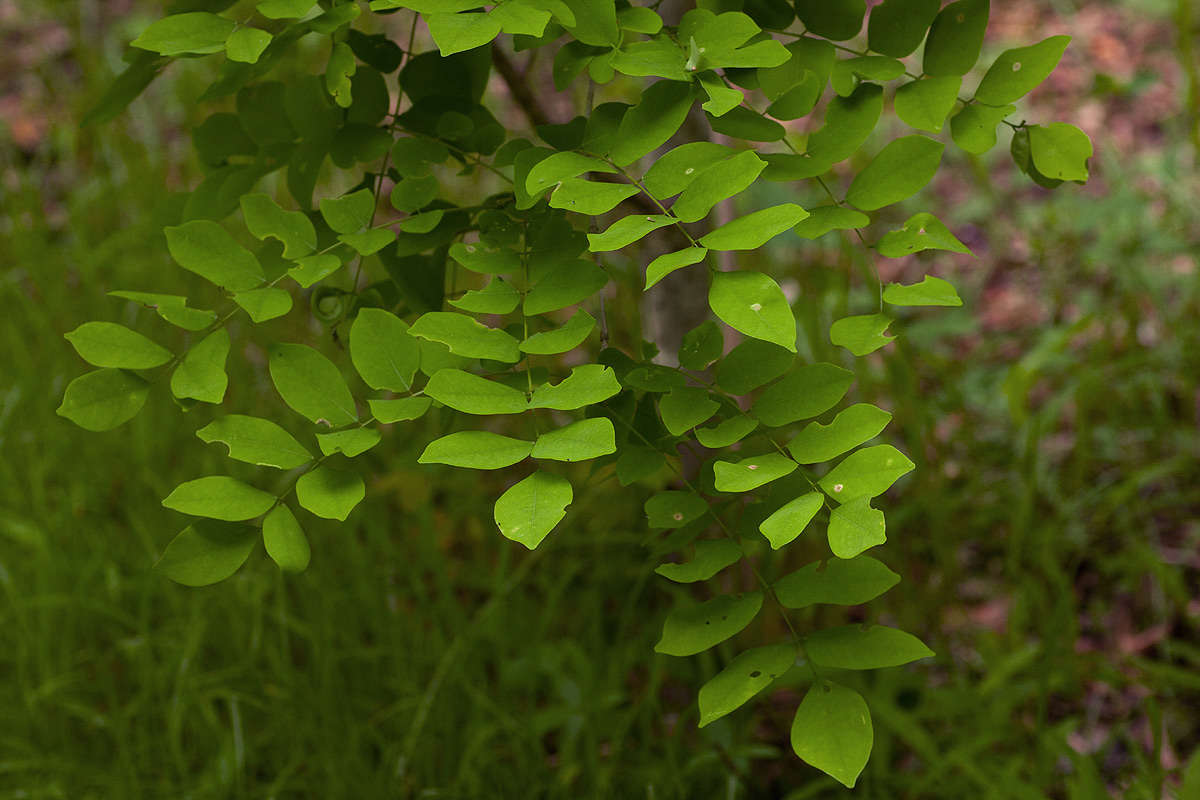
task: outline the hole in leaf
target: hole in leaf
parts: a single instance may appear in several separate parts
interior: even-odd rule
[[[758,469],[758,465],[754,464],[752,464],[747,466],[747,469],[752,471]]]
[[[758,670],[753,670],[749,675],[750,678],[755,678],[759,677],[762,673]]]
[[[1012,68],[1013,71],[1016,72],[1020,70],[1022,66],[1020,62],[1014,62]]]
[[[757,312],[762,309],[762,305],[756,302],[750,305],[751,310]]]
[[[675,512],[673,515],[673,519],[676,521],[681,521],[683,518],[683,514],[680,512]]]
[[[844,485],[840,483],[834,485],[833,490],[835,493],[839,493],[844,490]]]

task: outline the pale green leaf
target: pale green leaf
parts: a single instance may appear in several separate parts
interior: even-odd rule
[[[260,285],[266,280],[261,265],[252,253],[237,243],[225,229],[216,223],[208,220],[193,220],[176,227],[168,227],[164,229],[170,254],[180,266],[231,292],[244,291]]]
[[[133,369],[148,369],[167,363],[172,357],[172,353],[143,335],[118,324],[106,322],[86,322],[64,336],[84,360],[97,367]]]
[[[410,398],[380,399],[369,399],[368,403],[373,417],[381,423],[388,424],[416,419],[424,415],[428,410],[432,402],[432,398],[424,397],[412,397]]]
[[[501,21],[487,13],[430,13],[423,16],[432,37],[443,57],[474,49],[492,42],[501,32]]]
[[[664,425],[673,436],[681,436],[691,429],[712,417],[720,407],[719,403],[711,398],[707,390],[699,387],[679,387],[672,390],[659,399],[659,409]]]
[[[818,416],[836,405],[844,396],[854,381],[854,374],[827,362],[801,366],[763,392],[754,404],[753,413],[768,427],[780,427],[800,420]]]
[[[875,210],[908,198],[925,186],[933,177],[939,165],[944,145],[925,136],[913,135],[896,139],[888,143],[864,169],[853,180],[846,194],[846,201],[858,208],[867,211]]]
[[[196,436],[206,443],[221,442],[227,446],[229,457],[247,463],[284,469],[292,469],[312,461],[312,454],[281,426],[267,419],[235,414],[220,417],[197,431]]]
[[[799,496],[778,509],[759,525],[759,530],[768,541],[773,549],[778,549],[788,544],[801,534],[824,504],[824,497],[818,492],[813,491]]]
[[[714,486],[720,492],[747,492],[792,473],[799,466],[788,457],[778,453],[768,453],[763,455],[748,457],[735,462],[716,461],[713,466],[714,470]]]
[[[908,125],[917,129],[936,133],[941,131],[946,119],[956,102],[961,80],[960,76],[944,76],[942,77],[929,77],[906,84],[897,90],[894,100],[894,108],[897,116]]]
[[[263,52],[271,42],[273,36],[265,31],[251,27],[241,27],[231,33],[225,42],[226,57],[231,61],[251,64],[256,63]]]
[[[883,493],[898,479],[914,469],[914,463],[892,445],[878,445],[856,451],[841,462],[820,480],[819,484],[824,491],[839,502],[846,503],[863,497],[870,498]]]
[[[659,36],[647,41],[637,41],[627,44],[612,54],[610,63],[613,69],[626,75],[638,77],[647,77],[654,76],[676,81],[688,81],[685,55],[682,49],[667,36]]]
[[[553,330],[533,334],[520,343],[521,352],[539,355],[552,355],[567,352],[577,347],[585,341],[595,327],[597,320],[581,308],[562,326]]]
[[[376,446],[381,440],[381,434],[377,429],[356,427],[345,430],[327,433],[317,433],[316,437],[321,451],[326,457],[340,452],[349,458],[356,457]]]
[[[234,294],[232,300],[245,311],[254,323],[260,323],[286,315],[292,308],[293,303],[291,294],[286,291],[272,287],[264,287]]]
[[[869,548],[882,544],[886,541],[885,526],[885,518],[882,511],[872,508],[868,497],[862,497],[834,508],[831,512],[827,533],[828,542],[834,555],[842,559],[853,558]]]
[[[513,364],[521,359],[518,341],[505,331],[488,327],[472,317],[454,312],[435,312],[426,313],[416,320],[409,330],[409,334],[416,337],[445,344],[452,353],[468,358],[484,358]]]
[[[790,738],[793,751],[808,764],[830,775],[848,788],[853,788],[869,758],[873,743],[873,730],[868,708],[861,695],[849,688],[826,681],[819,681],[809,689],[794,717]]]
[[[857,625],[849,625],[818,631],[808,636],[805,641],[805,648],[809,656],[815,664],[829,668],[861,670],[894,667],[932,656],[935,654],[917,638],[903,631],[879,625],[868,627]]]
[[[269,371],[274,385],[287,405],[310,421],[335,427],[356,422],[358,418],[354,400],[338,367],[322,354],[310,347],[297,344],[278,343],[271,346],[269,353]]]
[[[772,238],[792,227],[808,216],[808,212],[798,205],[787,203],[763,209],[733,220],[702,237],[699,242],[709,249],[726,251],[735,250],[756,250]]]
[[[751,622],[761,608],[763,597],[760,591],[737,596],[721,595],[706,602],[675,609],[665,621],[662,635],[655,647],[655,652],[676,656],[688,656],[697,654],[737,634]]]
[[[592,181],[576,178],[569,178],[562,181],[551,195],[549,202],[550,207],[593,216],[609,212],[624,200],[638,193],[639,189],[636,185]]]
[[[220,328],[190,348],[171,376],[170,387],[174,397],[181,399],[192,399],[214,404],[222,403],[228,384],[228,377],[225,370],[225,364],[230,348],[230,338],[226,328]]]
[[[525,546],[530,550],[534,550],[564,517],[566,507],[573,501],[573,491],[570,483],[563,477],[539,471],[532,474],[514,485],[502,494],[495,504],[494,513],[495,522],[504,536]]]
[[[315,0],[262,0],[257,5],[257,12],[270,19],[292,19],[305,17],[315,4]]]
[[[342,234],[357,232],[368,225],[375,207],[375,199],[371,190],[364,188],[337,198],[322,198],[319,202],[320,212],[331,229],[337,233]]]
[[[395,232],[388,228],[372,228],[357,233],[339,234],[338,239],[356,251],[360,256],[367,256],[375,254],[395,241],[397,237]]]
[[[901,229],[891,231],[885,234],[876,245],[877,252],[886,257],[900,257],[929,249],[937,249],[966,254],[970,254],[970,250],[958,240],[942,222],[930,213],[922,212],[908,219]]]
[[[737,153],[735,149],[713,142],[699,141],[684,144],[674,148],[658,158],[645,174],[643,184],[652,195],[661,200],[665,200],[683,191],[703,172],[714,165],[729,158]]]
[[[837,559],[812,563],[787,575],[775,582],[773,590],[780,603],[786,608],[799,609],[818,604],[857,605],[869,602],[888,591],[900,581],[900,576],[876,559],[864,555],[849,560]]]
[[[984,153],[997,143],[996,126],[1016,110],[1016,106],[1011,104],[999,107],[993,107],[975,103],[966,106],[951,118],[951,132],[954,142],[966,152],[978,155]]]
[[[892,341],[896,337],[884,335],[893,320],[882,313],[847,317],[835,321],[830,327],[830,340],[834,345],[844,347],[856,356],[865,356],[877,350]]]
[[[515,310],[520,301],[520,294],[513,285],[496,276],[483,289],[467,291],[461,298],[448,300],[449,304],[464,311],[483,314],[507,314]]]
[[[601,233],[587,235],[589,246],[589,251],[595,253],[619,250],[639,240],[651,232],[674,223],[674,219],[667,215],[630,215],[616,221]]]
[[[862,444],[878,435],[892,418],[891,414],[870,404],[860,403],[844,409],[827,426],[814,422],[806,426],[788,445],[789,452],[795,460],[802,464],[813,464],[830,460]]]
[[[786,643],[755,648],[739,654],[719,673],[703,685],[699,692],[698,701],[700,712],[699,727],[703,727],[739,708],[782,675],[796,662],[796,648],[794,644]]]
[[[796,323],[789,304],[778,284],[768,276],[759,272],[739,271],[735,272],[717,272],[713,276],[708,299],[710,308],[721,321],[747,336],[776,344],[794,353],[796,349]]]
[[[457,369],[446,368],[435,372],[424,389],[425,394],[444,405],[464,413],[485,415],[521,413],[527,409],[527,401],[524,393],[505,384]]]
[[[217,53],[224,49],[226,40],[235,28],[235,22],[208,12],[189,12],[166,17],[152,23],[135,39],[131,42],[132,46],[158,53],[165,56],[176,56],[188,54],[208,54]]]
[[[801,220],[793,229],[796,234],[805,239],[816,239],[834,230],[847,230],[866,227],[870,222],[870,218],[861,212],[854,209],[833,205],[811,209],[807,217]]]
[[[686,187],[672,206],[671,211],[674,216],[685,222],[695,222],[703,219],[716,204],[743,191],[752,184],[767,164],[752,151],[747,150],[711,166],[699,173]]]
[[[185,482],[174,489],[162,502],[162,506],[190,515],[229,521],[241,521],[253,519],[265,513],[275,504],[276,497],[232,477],[222,476],[209,476]]]
[[[180,532],[169,544],[155,565],[156,570],[171,580],[186,586],[195,587],[207,586],[228,578],[237,571],[249,556],[256,542],[256,530],[250,526],[199,519]]]
[[[297,266],[288,269],[288,276],[297,282],[302,288],[308,288],[332,274],[342,267],[342,261],[338,256],[330,254],[325,254],[305,257],[297,260]]]
[[[366,384],[372,388],[401,392],[410,390],[421,359],[420,343],[410,334],[408,325],[394,315],[384,310],[369,307],[360,309],[350,330],[349,351],[354,367]]]
[[[149,383],[136,374],[117,369],[102,369],[86,373],[72,380],[65,390],[63,399],[56,413],[70,420],[80,427],[92,431],[105,431],[117,427],[135,416],[144,405],[149,393]]]
[[[523,306],[524,313],[528,316],[550,312],[579,303],[586,299],[604,287],[608,282],[608,274],[592,261],[577,259],[562,264],[540,279],[526,295]]]
[[[616,452],[615,430],[610,419],[603,417],[597,417],[578,421],[557,429],[539,435],[534,444],[531,454],[533,458],[569,462],[574,462],[596,458]]]
[[[963,304],[955,289],[949,282],[934,276],[927,276],[920,282],[912,285],[888,284],[883,291],[883,301],[896,306],[944,306],[957,307]]]
[[[1076,126],[1066,123],[1054,123],[1047,125],[1029,126],[1029,143],[1033,164],[1041,174],[1053,180],[1086,181],[1089,175],[1087,161],[1093,154],[1092,144],[1087,135]]]
[[[499,22],[502,32],[512,35],[521,35],[537,37],[541,37],[551,19],[551,13],[545,9],[539,8],[533,3],[526,3],[519,0],[509,0],[494,6],[489,13],[492,18]]]
[[[681,583],[692,583],[710,579],[720,571],[741,559],[742,549],[738,543],[729,539],[718,539],[697,541],[692,559],[682,563],[665,563],[656,568],[655,572],[673,581]]]
[[[993,106],[1003,106],[1021,98],[1038,86],[1048,77],[1057,65],[1071,40],[1070,36],[1061,35],[1048,38],[1031,46],[1006,50],[1000,55],[988,70],[975,93],[975,99],[981,103]]]
[[[530,455],[533,443],[488,432],[476,431],[466,431],[449,434],[433,441],[424,450],[418,460],[419,463],[437,463],[460,467],[480,469],[499,469],[513,465]]]
[[[448,256],[467,269],[482,274],[499,275],[519,272],[521,268],[521,259],[515,251],[507,249],[492,250],[477,244],[466,244],[459,242],[450,247]]]
[[[926,43],[923,60],[923,70],[926,74],[936,76],[961,76],[970,71],[978,59],[986,31],[989,14],[989,0],[960,0],[941,9],[931,26]]]
[[[837,95],[844,97],[852,95],[859,81],[868,81],[887,82],[900,77],[905,73],[905,66],[901,61],[884,56],[868,55],[854,58],[838,60],[835,64],[831,77],[831,85]]]
[[[708,511],[708,504],[703,498],[689,491],[666,491],[654,495],[645,502],[644,509],[650,527],[671,529],[681,527],[702,516]]]
[[[327,464],[323,464],[301,476],[295,486],[296,498],[301,506],[315,515],[323,518],[343,521],[365,496],[365,485],[362,478],[354,472],[334,468]]]
[[[529,403],[530,409],[545,408],[563,410],[573,410],[602,402],[620,392],[620,385],[612,368],[596,364],[586,364],[572,369],[571,374],[559,383],[554,385],[546,383],[536,388]]]
[[[738,415],[713,426],[696,429],[695,434],[697,439],[702,446],[712,449],[721,449],[742,440],[758,426],[758,420],[747,415]]]
[[[290,508],[286,504],[280,503],[263,520],[262,535],[265,548],[268,554],[281,570],[288,572],[303,572],[310,562],[311,552],[309,544],[302,529]]]
[[[239,200],[247,230],[258,239],[274,238],[284,245],[284,258],[297,259],[311,253],[316,249],[317,239],[314,225],[303,212],[283,210],[267,194],[244,194]]]
[[[624,115],[611,151],[612,160],[620,167],[627,166],[665,143],[683,125],[693,100],[693,89],[689,83],[665,80],[654,83],[643,92],[640,101]]]
[[[183,296],[127,291],[111,291],[109,295],[133,301],[153,310],[165,321],[180,328],[191,331],[200,331],[210,326],[217,318],[216,312],[208,310],[187,307],[187,298]]]
[[[535,197],[547,189],[567,180],[589,172],[614,173],[618,171],[603,160],[571,151],[556,153],[540,161],[531,168],[525,180],[525,186],[528,193]],[[611,184],[617,186],[622,184]]]

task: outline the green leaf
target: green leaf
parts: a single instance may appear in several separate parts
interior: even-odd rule
[[[552,355],[567,352],[577,347],[585,341],[595,327],[596,321],[590,314],[580,309],[562,326],[554,330],[533,334],[519,344],[522,352],[539,355]]]
[[[129,300],[154,310],[166,322],[189,331],[200,331],[210,326],[217,318],[216,313],[210,310],[192,309],[187,306],[187,298],[183,296],[127,291],[110,291],[109,295]]]
[[[835,63],[831,78],[831,84],[838,96],[847,97],[853,94],[858,80],[868,80],[882,82],[888,82],[905,74],[905,65],[898,60],[882,56],[869,55],[848,59],[840,60]]]
[[[834,97],[827,108],[823,127],[812,134],[808,140],[807,154],[814,165],[808,172],[808,176],[818,175],[826,171],[833,165],[853,155],[866,140],[879,120],[883,105],[883,90],[879,85],[871,83],[861,83],[849,97]]]
[[[567,307],[583,301],[604,287],[608,282],[608,275],[604,270],[591,261],[579,259],[563,263],[537,282],[526,295],[522,309],[527,316],[545,313]]]
[[[337,198],[322,198],[319,202],[320,212],[331,229],[340,234],[355,233],[368,225],[375,207],[375,199],[371,189],[362,189]]]
[[[204,220],[194,220],[177,227],[168,227],[164,229],[170,254],[180,266],[231,292],[244,291],[258,286],[266,280],[261,265],[252,253],[237,243],[227,231],[215,222]]]
[[[934,177],[945,146],[941,143],[920,135],[913,135],[896,139],[888,143],[864,169],[853,180],[846,194],[846,201],[858,208],[867,211],[875,210],[908,198],[925,186]]]
[[[373,228],[357,233],[339,235],[338,239],[349,246],[362,256],[367,256],[375,254],[395,241],[397,237],[395,232],[387,228]]]
[[[667,215],[630,215],[616,221],[603,232],[597,234],[587,233],[590,252],[597,253],[619,250],[639,240],[654,230],[673,224],[675,220]]]
[[[424,415],[428,410],[432,402],[432,398],[424,397],[412,397],[410,398],[382,399],[369,399],[368,403],[373,417],[381,423],[388,424],[416,419]]]
[[[144,336],[121,325],[107,322],[89,322],[64,335],[81,357],[90,364],[99,367],[134,369],[148,369],[167,363],[172,357],[171,352]]]
[[[795,354],[778,345],[754,339],[740,342],[717,366],[717,383],[727,392],[734,395],[744,395],[786,373],[795,361]]]
[[[716,204],[743,191],[751,185],[766,166],[766,162],[761,159],[752,151],[747,150],[715,164],[699,173],[683,191],[671,208],[672,215],[685,222],[695,222],[703,219]]]
[[[572,369],[571,375],[556,385],[544,384],[535,390],[529,403],[530,409],[545,408],[563,410],[573,410],[602,402],[620,392],[620,385],[612,368],[596,364],[586,364]]]
[[[318,351],[305,345],[278,343],[271,346],[269,353],[269,371],[275,387],[287,405],[310,421],[335,427],[356,422],[358,418],[354,399],[337,366]]]
[[[819,681],[809,689],[796,713],[791,730],[791,744],[794,752],[808,764],[830,775],[848,788],[853,788],[869,758],[873,743],[873,730],[868,708],[861,695],[849,688],[827,681]]]
[[[338,256],[329,254],[311,256],[302,258],[297,261],[297,266],[288,270],[288,276],[297,282],[302,288],[308,288],[332,274],[342,267],[342,261]]]
[[[704,370],[713,362],[721,357],[724,347],[723,337],[719,326],[711,320],[707,320],[684,335],[678,353],[678,359],[681,366],[687,369],[698,371]]]
[[[882,544],[886,541],[885,528],[885,518],[883,512],[870,507],[870,497],[861,497],[834,508],[831,512],[827,533],[828,542],[834,555],[842,559],[851,559],[870,548]]]
[[[227,58],[232,61],[252,64],[258,61],[263,52],[272,41],[272,36],[265,31],[251,27],[241,27],[231,33],[225,42],[225,49]]]
[[[585,44],[602,47],[613,47],[620,41],[620,36],[614,3],[603,0],[566,0],[566,5],[574,18],[559,16],[560,21],[576,39]]]
[[[510,0],[493,7],[489,13],[492,17],[500,22],[502,32],[512,35],[521,35],[541,37],[552,16],[549,11],[538,7],[533,3],[525,3],[520,0]]]
[[[574,462],[596,458],[616,452],[615,430],[610,419],[603,417],[597,417],[578,421],[538,436],[531,453],[533,458],[569,462]]]
[[[365,486],[363,480],[357,473],[333,468],[327,464],[323,464],[301,476],[295,486],[296,498],[302,507],[319,517],[343,521],[365,496]]]
[[[450,305],[470,313],[491,314],[507,314],[515,310],[520,301],[520,294],[513,286],[497,276],[488,283],[483,289],[467,291],[460,299],[448,301]]]
[[[1040,125],[1028,127],[1032,163],[1041,174],[1053,180],[1086,181],[1089,175],[1087,161],[1093,154],[1092,144],[1087,135],[1076,126],[1065,123],[1054,123],[1044,126]]]
[[[116,369],[100,369],[80,376],[72,380],[65,390],[63,399],[56,413],[70,420],[80,427],[92,431],[105,431],[117,427],[135,416],[143,406],[149,394],[149,383],[135,374]]]
[[[822,414],[840,401],[854,381],[854,375],[849,371],[828,363],[819,363],[800,367],[762,393],[753,406],[753,412],[765,426],[778,427]]]
[[[703,498],[689,491],[668,491],[658,493],[646,501],[644,509],[650,528],[681,528],[708,512],[708,504]]]
[[[353,458],[371,449],[381,441],[381,434],[377,429],[356,427],[345,430],[328,433],[317,433],[316,437],[321,451],[326,457],[342,452],[347,458]]]
[[[712,449],[720,449],[736,443],[744,438],[758,426],[758,420],[746,415],[739,415],[713,426],[702,428],[697,428],[695,432],[696,437],[702,446]]]
[[[703,727],[730,713],[740,707],[786,672],[796,661],[796,645],[787,643],[754,648],[739,654],[719,673],[704,684],[699,693],[698,700],[700,712],[699,727]]]
[[[396,316],[384,310],[372,308],[361,308],[351,328],[349,345],[350,355],[355,368],[366,384],[372,388],[401,392],[409,391],[412,387],[413,379],[420,363],[420,346],[417,340],[409,334],[409,327]]]
[[[895,337],[884,335],[893,320],[882,314],[850,316],[837,320],[832,325],[830,331],[830,340],[834,345],[844,347],[849,350],[856,356],[864,356],[877,350],[892,341]]]
[[[859,403],[842,410],[827,426],[814,422],[805,427],[788,445],[789,452],[796,461],[802,464],[814,464],[830,460],[862,444],[878,435],[893,417],[890,413],[866,403]]]
[[[975,93],[975,99],[982,103],[993,106],[1002,106],[1019,99],[1034,89],[1048,77],[1057,65],[1071,40],[1070,36],[1061,35],[1048,38],[1032,46],[1006,50],[1000,55],[988,70]]]
[[[960,0],[941,9],[931,26],[924,51],[923,70],[926,74],[936,76],[962,76],[971,70],[979,56],[987,26],[989,14],[989,0]]]
[[[245,224],[250,233],[259,239],[274,238],[284,245],[284,258],[295,259],[308,255],[316,249],[317,239],[313,224],[306,215],[298,211],[287,211],[280,208],[267,194],[248,194],[239,198]]]
[[[697,654],[737,634],[751,622],[761,608],[763,597],[760,591],[736,596],[722,595],[700,604],[677,608],[666,619],[660,641],[655,645],[655,652],[676,656],[688,656]]]
[[[424,389],[425,394],[444,405],[464,413],[485,415],[521,413],[527,409],[527,401],[524,393],[505,384],[487,379],[458,369],[447,368],[436,371]]]
[[[613,173],[618,171],[606,162],[597,158],[570,151],[555,153],[534,165],[526,176],[525,185],[527,192],[534,197],[555,185],[588,172]]]
[[[735,462],[715,461],[714,466],[714,485],[717,490],[723,492],[747,492],[792,473],[797,468],[797,464],[789,458],[779,453],[769,453],[763,455],[748,457]]]
[[[801,534],[824,504],[824,498],[820,493],[813,491],[802,495],[782,506],[759,525],[759,530],[768,541],[773,549],[777,550],[788,544]]]
[[[894,100],[894,108],[897,116],[908,125],[917,129],[936,133],[941,131],[947,117],[957,101],[957,95],[962,79],[956,75],[943,77],[928,77],[901,86],[896,92]]]
[[[861,556],[848,560],[836,559],[812,563],[781,578],[773,586],[774,593],[785,608],[799,609],[818,604],[857,605],[871,601],[888,591],[900,581],[900,577],[881,562],[868,556]]]
[[[673,436],[681,436],[691,429],[712,417],[721,406],[718,402],[710,398],[707,390],[699,387],[681,387],[674,389],[659,399],[659,409],[664,425]]]
[[[886,257],[900,257],[929,249],[937,249],[966,254],[970,254],[970,250],[958,240],[940,220],[932,214],[923,212],[913,216],[906,221],[902,229],[891,231],[885,234],[876,245],[877,252]]]
[[[794,353],[796,349],[796,324],[789,304],[778,284],[768,276],[759,272],[739,271],[735,272],[717,272],[713,276],[708,299],[710,308],[721,321],[747,336],[776,344]]]
[[[469,316],[453,312],[428,312],[416,320],[409,330],[409,334],[416,337],[445,344],[452,353],[468,358],[484,358],[513,364],[521,359],[518,340],[502,330],[490,328]]]
[[[921,43],[940,7],[940,0],[886,0],[872,8],[868,22],[868,46],[870,50],[901,59],[913,53]]]
[[[152,23],[135,39],[131,42],[132,46],[158,53],[165,56],[176,56],[188,54],[209,54],[221,52],[225,47],[226,40],[235,29],[235,22],[207,12],[190,12],[166,17]]]
[[[234,294],[232,300],[245,311],[254,323],[260,323],[283,316],[291,311],[293,302],[289,292],[273,287],[264,287]]]
[[[227,446],[229,457],[242,462],[287,470],[298,467],[312,460],[312,454],[284,429],[270,420],[249,416],[235,414],[220,417],[197,431],[196,436],[206,443],[221,442]]]
[[[870,224],[870,217],[856,210],[834,205],[811,209],[807,217],[801,220],[793,229],[796,234],[805,239],[816,239],[834,230],[847,230],[865,227]]]
[[[443,57],[477,48],[489,43],[501,34],[501,23],[497,18],[485,13],[431,13],[424,16],[430,32]]]
[[[677,371],[663,365],[653,364],[645,364],[631,368],[620,381],[626,387],[656,393],[665,393],[677,388],[681,388],[687,385],[687,377]]]
[[[238,570],[253,550],[256,540],[256,532],[253,527],[210,520],[196,520],[171,541],[155,565],[156,570],[171,580],[186,586],[195,587],[207,586],[228,578]]]
[[[836,41],[843,41],[856,37],[861,30],[866,8],[864,0],[795,0],[797,15],[808,31],[818,36]]]
[[[921,282],[912,285],[888,284],[883,291],[883,301],[896,306],[944,306],[957,307],[963,304],[955,289],[949,282],[934,276],[926,276]]]
[[[912,470],[915,466],[905,455],[891,445],[878,445],[857,451],[846,458],[820,480],[819,484],[826,493],[843,503],[865,497],[870,498],[883,493],[898,479]]]
[[[513,465],[530,455],[533,443],[488,432],[476,431],[466,431],[449,434],[433,441],[424,449],[417,463],[437,463],[460,467],[480,469],[499,469]]]
[[[229,332],[221,327],[190,348],[171,376],[170,387],[174,397],[181,399],[193,399],[217,405],[222,402],[228,385],[228,377],[225,371],[225,364],[230,348]]]
[[[1000,107],[992,107],[979,104],[970,104],[961,109],[951,120],[951,131],[953,139],[960,148],[969,153],[983,154],[997,143],[996,126],[1016,110],[1016,106],[1011,104]]]
[[[772,238],[792,227],[808,216],[808,212],[798,205],[787,203],[760,210],[728,222],[700,239],[701,244],[713,250],[756,250]]]
[[[701,107],[713,117],[720,117],[735,109],[744,102],[745,98],[740,90],[728,87],[711,73],[703,73],[698,79],[709,98]]]
[[[209,476],[181,483],[162,502],[162,506],[190,515],[229,521],[242,521],[255,518],[265,513],[275,504],[276,497],[232,477],[222,476]]]
[[[665,80],[652,84],[644,91],[639,102],[625,114],[621,122],[610,154],[613,161],[618,167],[625,167],[664,144],[683,125],[693,100],[693,90],[690,83]]]
[[[475,244],[456,243],[449,248],[449,254],[452,259],[469,270],[483,274],[499,275],[519,272],[521,268],[521,261],[516,252],[508,249],[491,250]]]
[[[657,159],[644,175],[643,184],[651,195],[660,200],[665,200],[678,194],[685,189],[704,171],[736,154],[735,149],[713,142],[699,141],[684,144],[674,148]]]
[[[625,199],[637,194],[639,190],[636,185],[589,181],[578,178],[568,178],[560,183],[551,196],[549,202],[550,207],[593,216],[609,212]]]
[[[917,638],[903,631],[879,625],[868,627],[849,625],[818,631],[806,637],[805,644],[806,651],[814,663],[828,668],[863,670],[900,666],[923,658],[931,657],[935,654]]]
[[[262,535],[265,548],[268,554],[284,572],[303,572],[310,562],[311,550],[303,531],[290,508],[286,504],[280,503],[263,520]]]
[[[649,35],[657,34],[663,28],[663,20],[656,11],[647,7],[631,6],[618,12],[618,23],[622,29]]]
[[[534,550],[564,517],[566,507],[573,501],[573,491],[570,483],[563,477],[539,471],[532,474],[515,484],[502,494],[495,504],[494,515],[495,522],[504,536],[525,546],[530,550]]]
[[[829,42],[805,36],[786,45],[786,50],[792,55],[789,60],[777,67],[757,70],[759,86],[769,101],[777,101],[797,87],[810,84],[818,95],[822,92],[831,74],[836,58],[836,48]]]
[[[315,0],[262,0],[257,5],[257,12],[269,19],[279,19],[300,18],[306,16],[315,4]]]
[[[715,539],[696,542],[694,556],[690,561],[679,563],[665,563],[656,568],[655,572],[673,581],[681,583],[692,583],[710,579],[720,571],[741,559],[742,551],[738,543],[729,539]]]

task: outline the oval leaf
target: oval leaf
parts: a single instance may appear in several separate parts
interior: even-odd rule
[[[534,473],[511,487],[496,501],[494,512],[495,521],[504,536],[525,546],[531,550],[535,549],[565,516],[565,508],[572,502],[573,492],[570,483],[563,477],[539,471]]]

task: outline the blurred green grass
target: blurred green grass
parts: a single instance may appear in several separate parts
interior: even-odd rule
[[[314,564],[305,575],[284,577],[259,556],[230,581],[201,591],[174,586],[149,569],[181,522],[158,502],[177,482],[220,468],[220,454],[195,440],[200,411],[183,417],[160,392],[134,422],[109,434],[84,434],[53,414],[65,383],[83,368],[60,335],[86,319],[112,319],[149,330],[158,322],[103,294],[108,288],[168,289],[178,284],[159,232],[177,204],[162,187],[187,188],[198,179],[182,129],[192,117],[199,67],[176,71],[116,123],[80,132],[72,123],[118,65],[123,29],[93,37],[98,4],[48,5],[42,17],[71,33],[70,69],[53,62],[31,67],[45,106],[60,112],[33,148],[0,134],[3,374],[0,403],[0,798],[590,797],[848,797],[786,754],[786,731],[798,694],[785,684],[762,706],[696,732],[694,690],[720,666],[715,654],[680,661],[651,654],[673,590],[651,574],[637,494],[616,505],[602,487],[583,493],[567,529],[527,556],[493,533],[488,499],[496,493],[469,476],[414,469],[416,439],[399,429],[370,465],[369,499],[346,526],[313,525]],[[1200,739],[1200,638],[1197,634],[1200,485],[1198,418],[1197,170],[1182,127],[1167,126],[1163,144],[1130,157],[1098,142],[1097,188],[1047,193],[998,177],[981,161],[948,222],[990,244],[975,266],[961,272],[967,308],[902,320],[905,336],[857,391],[896,412],[894,432],[921,467],[890,503],[887,560],[906,580],[883,602],[884,619],[921,634],[940,653],[937,661],[861,678],[876,718],[876,753],[855,797],[1161,798]],[[249,367],[237,408],[251,412],[270,391],[245,340],[234,358]],[[857,254],[832,249],[827,268],[807,271],[802,280],[845,290]],[[769,569],[780,572],[821,552],[812,541]],[[922,258],[904,269],[957,268]],[[805,322],[816,332],[829,322],[818,313]]]

